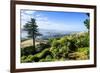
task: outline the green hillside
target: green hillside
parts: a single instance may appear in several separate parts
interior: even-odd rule
[[[37,45],[36,43],[35,49],[34,46],[30,45],[26,46],[27,47],[22,47],[21,50],[21,63],[32,62],[43,62],[58,61],[77,60],[85,60],[89,59],[89,49],[90,51],[89,44],[89,34],[86,32],[82,32],[84,33],[79,33],[67,35],[60,38],[54,38],[50,39],[46,42],[45,43],[41,42],[40,41]]]

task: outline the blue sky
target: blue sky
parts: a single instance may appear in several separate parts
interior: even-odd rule
[[[36,23],[37,23],[39,29],[46,29],[53,30],[68,31],[86,31],[87,30],[85,26],[84,27],[84,23],[83,23],[86,18],[88,18],[86,14],[85,13],[73,12],[59,12],[45,11],[40,11],[26,10],[21,10],[21,27],[22,29],[24,24],[25,26],[25,22],[26,24],[28,20],[29,22],[31,18],[35,18],[36,19]]]

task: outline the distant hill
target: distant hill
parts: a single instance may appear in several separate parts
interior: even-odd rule
[[[28,46],[32,46],[33,44],[33,40],[31,39],[26,39],[25,41],[21,42],[21,48],[27,47]],[[74,35],[75,34],[77,36],[84,36],[86,32],[80,32],[76,33],[72,33],[69,35]],[[40,41],[44,43],[47,41],[45,40],[41,39],[43,40],[36,40],[36,44],[35,42],[36,45],[40,43]],[[67,35],[66,34],[66,36],[67,36]],[[62,37],[63,37],[63,36],[62,35]],[[45,36],[45,38],[46,38],[46,37]]]
[[[39,33],[41,33],[43,35],[38,37],[38,38],[45,39],[49,38],[60,37],[71,34],[72,33],[79,33],[81,31],[65,31],[59,30],[55,30],[51,29],[53,30],[47,29],[39,29]],[[28,34],[27,35],[27,30],[26,32],[23,28],[21,31],[21,38],[27,38]]]

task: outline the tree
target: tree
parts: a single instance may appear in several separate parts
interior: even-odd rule
[[[90,28],[89,23],[90,25],[90,20],[88,19],[87,18],[84,22],[85,25],[89,32],[89,26]]]
[[[90,22],[90,19],[88,17],[84,22],[84,24],[88,30],[89,33]],[[85,14],[89,17],[90,16],[89,13],[87,13]]]
[[[35,38],[39,35],[41,34],[38,32],[38,27],[37,29],[38,26],[36,24],[36,20],[33,18],[31,18],[31,20],[27,22],[24,26],[24,30],[27,31],[28,31],[29,36],[27,36],[33,39],[33,48],[35,48]]]

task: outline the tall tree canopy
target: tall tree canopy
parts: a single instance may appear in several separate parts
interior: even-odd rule
[[[27,22],[24,26],[24,28],[27,32],[28,30],[28,37],[32,38],[33,40],[33,46],[35,49],[35,38],[39,35],[40,35],[38,31],[38,26],[36,24],[36,20],[33,18],[31,18],[31,20]]]
[[[88,30],[89,33],[90,22],[90,19],[88,17],[84,22],[84,24]],[[89,13],[87,13],[85,14],[89,17],[90,16]]]

